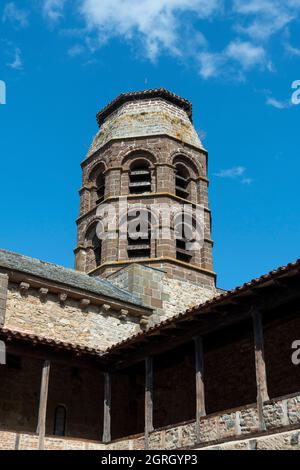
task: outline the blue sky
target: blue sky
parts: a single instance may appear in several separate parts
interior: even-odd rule
[[[17,0],[13,2],[0,0],[0,79],[7,85],[7,103],[0,106],[0,137],[1,171],[0,204],[1,216],[0,247],[68,266],[73,266],[73,249],[76,243],[75,219],[78,214],[79,200],[77,192],[81,182],[80,164],[97,129],[95,113],[121,92],[149,88],[164,87],[193,101],[194,122],[209,152],[210,199],[213,213],[214,262],[220,288],[231,288],[299,257],[299,240],[300,106],[291,102],[293,81],[300,80],[300,0],[140,0]]]

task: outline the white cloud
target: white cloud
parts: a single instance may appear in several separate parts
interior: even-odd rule
[[[179,18],[183,14],[192,14],[203,19],[208,18],[219,11],[223,0],[108,0],[82,0],[81,11],[85,19],[87,26],[90,31],[96,31],[101,42],[105,37],[118,36],[131,40],[136,37],[141,38],[148,57],[153,61],[159,54],[162,48],[176,55],[180,55],[181,51],[184,46],[182,41],[184,30],[184,22]]]
[[[255,68],[272,71],[274,67],[270,58],[269,41],[274,34],[285,34],[292,22],[296,22],[300,17],[300,0],[154,0],[75,0],[42,0],[44,16],[55,22],[64,15],[64,7],[68,2],[76,16],[84,22],[76,31],[82,38],[86,50],[93,53],[113,38],[118,38],[129,43],[153,61],[160,55],[165,52],[186,61],[193,57],[200,70],[200,75],[206,79],[220,75],[242,80],[248,71]],[[216,49],[212,39],[208,42],[210,24],[215,23],[216,20],[228,27],[233,34],[232,38]],[[67,52],[72,56],[79,55],[79,46],[74,46]],[[296,56],[300,55],[300,50],[287,46],[285,50]],[[206,37],[202,26],[205,26]],[[225,33],[222,37],[228,37]]]
[[[241,65],[243,69],[247,70],[257,65],[264,65],[266,62],[266,54],[264,48],[260,46],[255,46],[249,42],[235,41],[229,44],[225,52],[226,56],[230,59],[237,61]]]
[[[300,0],[233,0],[233,11],[240,16],[238,16],[236,27],[238,31],[248,35],[253,39],[258,40],[265,40],[274,34],[282,30],[298,16],[300,11]]]
[[[289,108],[290,106],[290,104],[288,102],[284,101],[277,100],[277,99],[272,97],[268,97],[266,101],[266,104],[280,110]]]
[[[229,169],[225,169],[221,170],[217,173],[213,174],[216,176],[222,178],[235,178],[244,175],[246,168],[241,166],[236,166],[238,167],[233,167]]]
[[[43,6],[43,12],[46,17],[52,21],[56,21],[61,17],[63,16],[63,10],[66,0],[42,0],[44,1]]]
[[[22,70],[23,68],[23,64],[21,56],[21,51],[18,47],[17,49],[16,47],[14,55],[14,60],[11,62],[7,63],[7,66],[15,70]]]
[[[254,67],[259,66],[262,68],[266,68],[271,69],[270,62],[267,58],[266,50],[261,46],[257,46],[249,42],[243,42],[238,40],[236,41],[232,41],[221,53],[214,53],[204,52],[199,54],[200,70],[200,75],[206,79],[211,77],[221,75],[234,75],[238,79],[242,79],[244,72]],[[238,70],[236,70],[236,65],[238,65]]]
[[[10,22],[19,27],[24,27],[28,26],[28,12],[22,9],[17,8],[17,7],[14,2],[8,2],[4,7],[2,19],[3,22]]]

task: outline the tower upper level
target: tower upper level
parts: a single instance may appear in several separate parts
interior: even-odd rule
[[[97,121],[100,129],[94,139],[87,156],[89,156],[100,149],[111,140],[118,139],[123,139],[161,135],[167,135],[198,148],[203,149],[203,146],[192,124],[192,105],[189,101],[174,94],[162,88],[157,89],[126,93],[120,95],[97,114]]]

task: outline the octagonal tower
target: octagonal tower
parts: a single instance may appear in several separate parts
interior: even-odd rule
[[[78,245],[75,251],[75,268],[93,276],[110,277],[127,267],[137,265],[157,269],[169,278],[188,281],[209,289],[215,287],[215,277],[212,262],[211,217],[208,200],[207,154],[192,124],[192,106],[190,102],[164,89],[156,89],[122,94],[98,113],[97,120],[100,128],[93,141],[86,158],[82,164],[82,187],[80,191],[80,215],[77,221],[78,227]],[[143,240],[131,240],[120,236],[100,242],[96,234],[97,210],[100,206],[106,204],[113,205],[118,213],[119,200],[126,197],[129,205],[141,203],[151,210],[152,205],[167,204],[173,206],[188,205],[193,208],[203,208],[205,227],[204,238],[201,250],[191,252],[187,250],[185,240],[176,240],[173,235],[168,239],[154,239],[151,235]],[[156,221],[157,228],[162,227],[162,221],[159,215]],[[174,220],[171,224],[171,231],[175,231]]]

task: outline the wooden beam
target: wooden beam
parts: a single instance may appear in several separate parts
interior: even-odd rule
[[[203,345],[203,341],[201,337],[196,337],[198,338],[194,338],[195,350],[195,363],[196,385],[196,428],[197,440],[199,443],[200,437],[200,418],[206,415],[205,402],[204,377],[204,362]]]
[[[103,436],[102,441],[105,443],[109,443],[111,440],[111,374],[109,373],[105,373],[104,376],[104,413],[103,432]]]
[[[149,434],[154,430],[153,423],[153,358],[148,356],[145,360],[145,449],[149,449]]]
[[[49,385],[50,365],[50,361],[45,360],[43,364],[42,370],[42,374],[40,392],[39,410],[38,419],[38,423],[37,432],[39,437],[38,450],[44,450],[44,444],[46,428],[46,417],[47,407],[48,391]]]
[[[264,346],[263,329],[261,313],[257,310],[254,310],[252,314],[254,334],[255,358],[256,377],[257,393],[257,403],[260,429],[265,431],[266,427],[263,415],[263,403],[269,400],[268,390],[267,385],[267,381],[265,360],[264,353]]]

